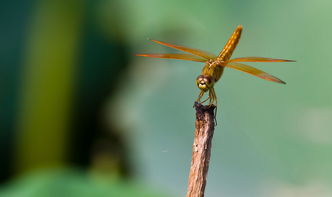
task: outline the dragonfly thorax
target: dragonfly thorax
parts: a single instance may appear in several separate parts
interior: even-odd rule
[[[203,75],[199,75],[201,76],[198,76],[196,80],[196,85],[197,83],[198,88],[205,92],[209,90],[209,89],[213,87],[214,83],[214,80],[209,76]]]
[[[223,60],[219,59],[210,59],[208,62],[209,68],[212,68],[222,65],[226,64],[225,63]]]

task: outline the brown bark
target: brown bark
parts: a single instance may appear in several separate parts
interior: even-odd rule
[[[215,123],[215,116],[214,112],[215,106],[213,105],[209,106],[205,106],[199,103],[195,102],[194,106],[196,110],[195,136],[192,151],[192,158],[190,171],[189,176],[188,185],[188,189],[186,197],[204,197],[204,193],[205,189],[207,176],[209,165],[211,150],[211,144],[213,136]]]

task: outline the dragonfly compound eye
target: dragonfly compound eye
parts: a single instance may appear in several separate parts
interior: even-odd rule
[[[212,86],[213,85],[212,82],[211,78],[207,76],[201,75],[197,77],[196,82],[197,85],[199,89],[203,90],[205,92],[209,90]]]

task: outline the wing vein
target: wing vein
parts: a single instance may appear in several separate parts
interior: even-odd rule
[[[258,69],[244,64],[238,63],[229,63],[224,67],[226,67],[238,70],[255,76],[266,80],[275,82],[279,83],[286,84],[285,82],[278,78],[269,74],[264,72],[264,71]]]
[[[175,45],[163,42],[155,40],[150,40],[152,41],[159,44],[179,50],[196,55],[197,56],[199,56],[205,58],[206,60],[215,58],[216,56],[210,53],[200,50],[186,47],[177,45]]]
[[[203,58],[199,57],[189,54],[136,54],[136,56],[150,57],[155,58],[173,59],[186,60],[191,61],[202,62],[206,62],[207,60]]]

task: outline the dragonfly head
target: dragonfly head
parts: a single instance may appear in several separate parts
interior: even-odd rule
[[[214,82],[213,79],[209,76],[203,75],[199,75],[201,76],[198,76],[196,80],[196,85],[197,83],[198,88],[205,92],[209,90],[209,89],[213,87]]]

